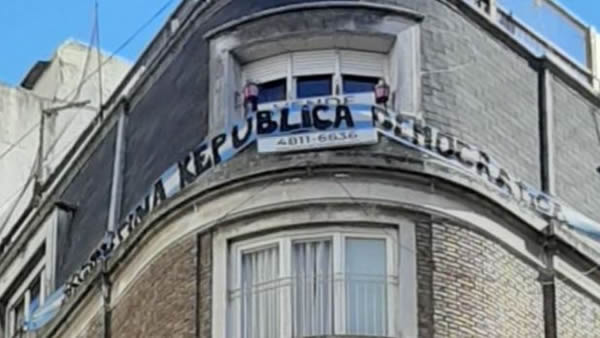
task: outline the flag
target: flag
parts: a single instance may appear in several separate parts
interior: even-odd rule
[[[44,304],[40,306],[36,303],[32,303],[30,307],[29,320],[25,322],[25,329],[28,331],[34,331],[40,329],[44,325],[55,317],[59,310],[64,298],[65,298],[64,291],[64,286],[57,290],[52,294],[46,298]]]

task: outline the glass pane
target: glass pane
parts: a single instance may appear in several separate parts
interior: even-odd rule
[[[15,312],[14,317],[14,321],[13,326],[15,331],[13,332],[19,332],[22,330],[24,323],[25,315],[24,317],[25,311],[25,300],[23,299],[13,307]]]
[[[320,75],[318,76],[313,76],[297,77],[297,98],[304,98],[324,96],[330,96],[332,93],[332,75]]]
[[[344,94],[346,94],[372,92],[374,91],[374,86],[379,82],[379,78],[359,76],[343,75],[343,90]]]
[[[38,277],[34,283],[30,288],[31,300],[29,308],[31,314],[32,313],[38,308],[40,304],[39,304],[41,293],[41,283],[40,278],[42,277]]]
[[[347,331],[351,334],[374,335],[385,336],[387,323],[386,280],[386,266],[385,241],[378,239],[353,239],[346,239],[346,319]]]
[[[276,246],[271,248],[265,249],[244,254],[242,258],[242,337],[247,338],[276,338],[280,336],[279,321],[279,287],[278,283],[279,271],[279,250]]]
[[[286,98],[286,79],[281,79],[264,83],[258,85],[259,90],[258,101],[259,104],[263,103],[280,101],[284,101]]]
[[[293,291],[294,337],[303,337],[328,335],[333,333],[333,286],[332,281],[333,269],[331,241],[327,240],[294,243],[292,257]]]

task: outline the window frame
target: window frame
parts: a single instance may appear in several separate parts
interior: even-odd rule
[[[229,273],[227,284],[227,326],[233,329],[227,335],[231,338],[241,338],[241,301],[235,302],[233,294],[237,290],[241,290],[242,272],[242,258],[243,254],[277,246],[279,250],[279,279],[282,291],[280,295],[281,323],[286,324],[280,326],[280,337],[291,338],[293,334],[293,301],[290,295],[293,281],[292,260],[293,244],[301,242],[329,239],[331,240],[333,260],[334,293],[333,335],[347,335],[346,314],[345,272],[346,242],[347,238],[372,239],[385,240],[386,268],[386,285],[390,285],[386,308],[386,333],[391,334],[396,332],[396,305],[400,282],[397,246],[399,234],[397,229],[388,232],[386,228],[376,227],[336,226],[327,226],[317,229],[313,228],[298,230],[283,230],[268,235],[232,242],[229,247],[227,261]]]
[[[267,110],[276,108],[284,105],[289,102],[297,101],[304,102],[327,102],[327,99],[334,98],[338,98],[342,100],[346,98],[351,102],[374,104],[374,93],[351,93],[347,94],[343,92],[343,76],[371,77],[384,80],[388,84],[395,82],[391,75],[391,52],[386,53],[367,51],[358,51],[350,49],[340,48],[328,48],[326,49],[318,49],[311,51],[299,51],[280,54],[252,61],[241,66],[241,77],[238,81],[238,86],[243,87],[247,82],[264,83],[259,79],[254,79],[248,73],[247,68],[254,67],[258,63],[264,64],[263,68],[269,66],[271,60],[281,62],[285,59],[287,64],[286,67],[276,67],[280,70],[270,73],[265,82],[281,79],[286,79],[286,101],[281,101],[267,102],[258,105],[258,110]],[[331,95],[302,98],[297,97],[298,78],[310,76],[320,76],[322,75],[331,75]],[[313,52],[331,52],[334,56],[331,70],[325,71],[317,71],[313,73],[309,73],[305,71],[296,72],[294,59],[299,55],[305,55],[305,61],[311,58],[306,56]],[[356,69],[343,70],[343,53],[353,53],[351,52],[369,55],[374,58],[379,58],[383,61],[381,73],[371,72]],[[244,110],[239,101],[236,105],[236,110]],[[316,60],[318,55],[314,55]]]
[[[35,283],[38,277],[40,281],[40,291],[39,306],[43,305],[45,300],[47,288],[46,286],[47,282],[47,271],[44,259],[41,259],[29,275],[25,279],[19,288],[14,293],[7,303],[5,318],[5,326],[4,330],[6,337],[12,337],[16,334],[18,329],[15,325],[15,307],[24,299],[24,321],[28,321],[31,302],[31,289]]]

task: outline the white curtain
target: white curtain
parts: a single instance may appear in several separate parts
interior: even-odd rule
[[[376,239],[354,239],[346,239],[346,326],[348,334],[372,335],[381,336],[387,335],[387,297],[385,241]]]
[[[294,337],[304,337],[329,334],[333,333],[333,297],[332,248],[331,241],[324,240],[298,243],[293,244],[293,263],[292,267],[293,275],[293,311]]]
[[[244,254],[242,257],[242,323],[241,330],[243,338],[279,338],[280,332],[279,275],[279,251],[278,247],[269,248]]]

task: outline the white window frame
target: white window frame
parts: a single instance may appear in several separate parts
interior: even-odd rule
[[[291,101],[312,102],[327,102],[328,99],[337,98],[342,101],[346,99],[350,102],[374,104],[374,93],[359,93],[347,94],[343,93],[343,76],[361,76],[381,79],[390,85],[393,81],[390,70],[390,63],[391,53],[371,52],[337,48],[316,50],[292,52],[269,57],[258,60],[242,65],[241,77],[239,85],[242,89],[247,82],[263,83],[282,79],[286,79],[286,100],[260,104],[257,109],[262,110],[280,107]],[[296,93],[298,77],[325,75],[332,75],[332,82],[331,95],[297,99]],[[296,71],[297,65],[295,59],[302,56],[305,62],[317,62],[323,54],[332,54],[331,72],[322,70],[313,72],[301,71]],[[342,72],[343,59],[344,55],[353,55],[365,58],[363,65],[367,66],[379,60],[381,71],[372,71],[363,69],[359,67],[346,67]],[[275,71],[270,70],[272,64],[281,64],[283,61],[288,64],[284,67],[275,67]],[[255,73],[260,73],[264,76],[249,75],[249,67]],[[235,109],[239,111],[244,109],[239,101]]]
[[[241,290],[242,255],[253,251],[276,246],[279,248],[279,276],[281,292],[280,304],[281,314],[280,337],[291,338],[293,329],[292,300],[290,296],[292,283],[292,254],[293,243],[321,239],[328,239],[332,240],[333,264],[333,275],[335,279],[334,296],[334,335],[346,335],[346,313],[345,282],[345,257],[346,239],[351,238],[384,240],[386,249],[386,283],[393,286],[388,289],[386,321],[388,334],[393,335],[396,331],[396,300],[399,292],[398,257],[398,231],[385,228],[375,228],[348,226],[330,226],[316,229],[312,228],[301,230],[289,230],[235,242],[230,245],[228,259],[229,279],[227,285],[227,303],[228,311],[227,326],[232,329],[228,333],[228,338],[241,338],[241,301],[236,304],[231,300],[231,290]]]
[[[44,259],[42,259],[25,279],[24,281],[9,300],[7,304],[7,310],[5,316],[5,336],[11,338],[16,334],[18,328],[14,326],[15,312],[15,306],[23,299],[25,299],[24,313],[24,320],[28,322],[31,298],[31,294],[30,289],[35,279],[40,277],[40,293],[39,306],[43,305],[45,300],[47,287],[46,288],[47,278],[47,271]]]

